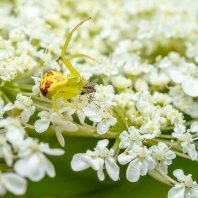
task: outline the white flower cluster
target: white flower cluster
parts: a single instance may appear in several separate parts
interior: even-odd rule
[[[33,181],[39,181],[47,174],[50,178],[55,176],[55,168],[45,155],[61,155],[65,152],[61,149],[51,149],[49,145],[31,137],[32,131],[40,133],[50,133],[56,136],[61,146],[65,146],[65,139],[64,134],[68,132],[74,136],[81,134],[89,137],[104,139],[98,141],[94,151],[88,150],[84,153],[75,154],[71,162],[71,166],[74,171],[81,171],[90,167],[95,170],[100,181],[105,179],[105,170],[113,181],[121,180],[120,168],[127,163],[126,177],[129,182],[137,182],[141,176],[149,174],[153,177],[171,186],[175,185],[168,193],[168,198],[191,198],[198,197],[198,184],[192,180],[191,175],[185,176],[183,170],[177,169],[173,173],[179,182],[169,177],[169,167],[174,159],[178,156],[194,161],[198,161],[198,152],[195,144],[198,138],[198,49],[197,18],[198,2],[194,0],[189,4],[184,0],[168,0],[160,3],[156,0],[94,1],[83,0],[78,2],[74,1],[54,0],[40,2],[36,0],[27,1],[23,0],[11,1],[1,0],[0,5],[0,155],[5,161],[6,171],[0,167],[0,195],[4,195],[7,190],[17,195],[21,195],[25,193],[27,186],[27,178]],[[80,29],[75,28],[73,33],[71,30],[84,19],[92,16],[90,21],[79,25]],[[115,140],[112,148],[107,148],[109,142],[108,138]],[[65,62],[61,50],[69,46],[65,55]],[[51,72],[57,80],[55,87],[54,79],[49,77]],[[70,40],[72,36],[72,40],[63,47],[66,38]],[[65,79],[64,83],[59,86],[60,79]],[[83,86],[79,88],[76,77]],[[42,87],[45,82],[45,88],[42,93]],[[10,166],[15,172],[10,173]],[[77,77],[72,76],[79,72]],[[87,90],[88,94],[82,91]]]
[[[5,159],[5,162],[8,167],[12,167],[16,173],[12,172],[8,173],[3,173],[1,170],[0,191],[0,195],[4,195],[7,190],[17,195],[21,195],[25,193],[27,186],[27,182],[25,177],[33,181],[38,181],[42,179],[45,175],[46,172],[48,176],[53,177],[55,176],[55,172],[54,168],[52,164],[47,158],[44,154],[55,155],[60,155],[64,154],[64,151],[60,149],[50,149],[48,143],[41,143],[37,140],[32,138],[24,138],[27,134],[22,123],[28,121],[30,116],[34,113],[35,106],[31,106],[32,100],[28,97],[18,94],[14,106],[10,103],[4,106],[2,98],[1,101],[1,108],[2,116],[0,122],[0,133],[1,131],[0,140],[0,156]],[[2,113],[6,113],[11,110],[15,113],[14,117],[8,117],[4,118]],[[16,115],[16,109],[20,110],[18,115]]]

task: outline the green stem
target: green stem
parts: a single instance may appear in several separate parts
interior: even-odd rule
[[[112,148],[115,152],[119,147],[120,140],[119,137],[117,137],[115,143],[114,141],[114,146],[113,144]]]
[[[22,123],[22,126],[23,124],[26,128],[27,127],[31,129],[35,129],[36,128],[32,125],[26,123]]]
[[[2,90],[1,94],[3,98],[6,102],[6,103],[10,103],[11,102]]]
[[[187,155],[174,150],[175,154],[186,159],[188,159],[192,160],[190,157],[190,156]],[[195,161],[198,161],[198,159],[193,160]]]
[[[32,105],[39,109],[48,111],[52,110],[50,108],[46,107],[43,106],[35,103],[32,104]]]
[[[16,84],[12,84],[12,87],[14,87],[25,90],[29,90],[32,91],[32,85],[19,84],[21,85],[14,83]]]
[[[155,168],[155,170],[167,180],[173,184],[174,184],[178,183],[173,179],[167,175],[162,175],[161,170],[160,172],[159,168]]]
[[[159,138],[170,139],[177,139],[175,138],[171,135],[165,135],[163,134],[159,136]]]

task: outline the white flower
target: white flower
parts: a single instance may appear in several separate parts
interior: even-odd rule
[[[131,125],[128,129],[128,133],[127,131],[123,131],[119,136],[119,137],[121,141],[119,145],[119,148],[123,149],[127,148],[127,150],[130,148],[132,148],[134,144],[140,145],[141,147],[142,143],[143,139],[144,141],[144,137],[141,135],[139,130],[132,126]]]
[[[7,117],[6,119],[0,120],[0,127],[4,127],[6,130],[6,139],[11,143],[13,147],[17,148],[23,141],[25,133],[25,131],[22,125],[21,124],[20,120],[16,118]]]
[[[24,32],[19,29],[13,29],[11,32],[10,30],[9,37],[12,42],[16,42],[21,41],[25,39],[25,36]]]
[[[52,55],[49,53],[44,52],[44,50],[39,50],[41,51],[38,51],[32,54],[35,56],[39,58],[44,61],[45,65],[49,67],[54,70],[59,71],[60,71],[60,67],[56,61],[52,59]]]
[[[28,122],[31,115],[33,115],[35,111],[35,106],[32,106],[33,102],[30,98],[26,96],[22,96],[22,94],[17,94],[16,100],[17,99],[14,104],[15,108],[14,107],[14,112],[15,116],[19,116],[24,123]]]
[[[0,53],[0,60],[6,60],[10,58],[13,58],[14,54],[15,51],[13,46],[12,45],[11,40],[3,40],[3,39],[0,35],[0,44],[1,48]]]
[[[179,182],[175,184],[175,187],[171,188],[168,193],[168,198],[197,198],[198,192],[198,186],[196,182],[192,180],[192,175],[190,174],[186,176],[184,174],[183,170],[179,169],[178,169],[174,171],[173,174],[177,179]]]
[[[198,121],[194,122],[190,125],[190,131],[194,133],[195,131],[198,135]]]
[[[182,84],[181,84],[183,89],[185,93],[189,95],[189,96],[196,97],[198,96],[198,79],[196,75],[196,77],[192,76],[187,76],[186,78],[182,80]],[[198,68],[196,72],[198,73]]]
[[[24,52],[22,52],[20,56],[16,56],[12,61],[12,64],[14,64],[14,66],[18,74],[22,74],[26,71],[32,70],[32,69],[38,65],[38,64],[30,55],[29,56],[25,50]]]
[[[121,92],[120,94],[116,94],[114,98],[114,100],[117,104],[117,105],[123,109],[124,108],[127,106],[128,106],[129,103],[133,103],[133,106],[135,106],[135,105],[134,101],[132,101],[132,97],[131,95],[133,94],[126,92]]]
[[[173,82],[181,84],[183,91],[188,95],[194,97],[198,96],[198,70],[197,66],[194,63],[190,63],[183,60],[183,61],[180,62],[178,66],[174,66],[167,68],[168,74]]]
[[[4,106],[4,101],[0,99],[0,119],[2,119],[5,112],[13,109],[14,107],[15,106],[11,103],[9,103]]]
[[[109,130],[110,126],[114,126],[116,124],[117,120],[117,119],[113,117],[110,110],[105,108],[98,108],[92,109],[94,108],[85,107],[84,109],[83,107],[84,114],[92,121],[96,123],[97,123],[97,132],[100,134],[104,134]]]
[[[100,69],[99,68],[98,73],[103,74],[107,76],[113,75],[117,75],[119,72],[117,66],[118,68],[117,63],[118,62],[114,62],[113,57],[107,58],[109,57],[104,56],[100,56],[98,60]]]
[[[197,153],[195,146],[192,142],[193,142],[193,138],[191,134],[190,134],[188,129],[186,132],[186,126],[182,124],[177,124],[179,125],[176,125],[174,129],[174,133],[172,133],[172,136],[177,138],[179,140],[180,144],[183,148],[183,153],[188,153],[192,160],[195,160],[196,159],[198,154]]]
[[[126,63],[124,67],[124,71],[128,74],[130,75],[137,76],[141,74],[141,73],[145,73],[149,72],[150,68],[150,65],[146,64],[147,63],[142,63],[141,64],[140,59],[136,54],[132,54],[132,56],[128,57],[128,60],[127,58]]]
[[[64,147],[65,143],[62,133],[64,131],[68,131],[73,132],[78,130],[78,127],[74,124],[64,117],[62,117],[62,118],[56,113],[55,112],[53,113],[45,111],[41,111],[38,115],[41,119],[37,120],[34,125],[37,132],[41,133],[47,130],[50,124],[51,121],[52,125],[52,128],[55,132],[58,140],[62,147],[63,145]],[[64,121],[63,119],[64,118]]]
[[[110,110],[106,109],[100,109],[99,112],[99,114],[102,119],[97,125],[97,132],[100,134],[104,134],[109,130],[110,126],[114,126],[116,124],[117,120],[117,119],[113,117]]]
[[[135,182],[139,180],[140,175],[143,176],[147,174],[147,172],[152,170],[155,168],[156,164],[155,160],[153,159],[151,155],[152,151],[149,150],[145,147],[147,146],[142,147],[138,145],[134,145],[133,148],[134,149],[128,150],[128,149],[123,153],[118,156],[118,160],[120,164],[125,165],[123,164],[129,163],[126,173],[127,180],[128,180],[131,182]]]
[[[30,43],[30,42],[26,40],[22,40],[24,41],[17,42],[17,46],[16,53],[17,55],[21,55],[24,51],[25,52],[29,55],[32,55],[36,50],[35,46]]]
[[[197,41],[194,43],[187,42],[186,45],[187,47],[186,52],[186,56],[189,58],[194,58],[195,62],[198,63],[198,54],[197,56],[198,52],[198,42]]]
[[[154,29],[155,25],[151,22],[153,21],[144,20],[140,20],[138,24],[138,30],[137,35],[138,39],[143,39],[147,38],[148,39],[152,38],[155,34],[155,27]]]
[[[12,149],[10,145],[11,144],[8,144],[5,137],[3,136],[5,135],[0,135],[0,156],[1,158],[5,158],[5,161],[8,166],[12,166],[13,160],[13,156]]]
[[[53,125],[52,124],[52,129],[55,130],[56,135],[58,140],[61,145],[62,146],[66,145],[65,144],[64,138],[63,137],[62,132],[65,131],[73,132],[78,130],[78,127],[76,125],[69,121],[64,120],[63,121],[57,113],[52,113],[50,116],[50,121],[51,121]]]
[[[15,68],[14,69],[14,65],[11,61],[11,63],[7,63],[4,61],[3,60],[0,64],[0,79],[2,79],[4,81],[10,81],[16,77],[17,76],[17,72]]]
[[[190,96],[194,97],[198,96],[198,78],[197,80],[198,74],[198,70],[197,66],[193,63],[188,62],[176,52],[170,52],[168,56],[164,58],[160,61],[158,66],[161,68],[163,68],[166,70],[163,72],[167,73],[173,82],[181,84],[183,91]]]
[[[126,77],[119,75],[117,76],[111,78],[111,79],[113,86],[119,89],[124,89],[131,86],[132,85],[132,81],[131,80],[126,78]]]
[[[158,92],[154,92],[153,97],[152,95],[153,101],[153,103],[156,104],[163,105],[163,106],[172,102],[172,98],[167,94]]]
[[[32,76],[31,78],[33,79],[35,84],[32,88],[32,91],[34,95],[36,95],[42,92],[40,92],[40,80],[42,80],[38,77],[36,77]],[[41,94],[41,95],[42,95],[43,94]]]
[[[143,46],[141,41],[139,40],[134,40],[134,41],[127,39],[128,40],[123,40],[118,43],[118,46],[115,50],[115,54],[124,54],[132,52],[135,52],[141,49],[142,47]]]
[[[50,124],[50,112],[46,111],[42,111],[38,113],[38,116],[41,118],[35,122],[34,126],[36,131],[40,133],[41,133],[47,130]]]
[[[105,165],[106,169],[106,170],[108,174],[112,180],[117,181],[119,177],[119,168],[115,161],[114,157],[113,159],[114,151],[113,149],[107,149],[106,146],[108,145],[109,141],[106,139],[104,140],[99,141],[94,151],[87,150],[87,152],[85,153],[81,153],[74,155],[71,162],[71,166],[74,171],[81,171],[86,169],[90,167],[97,171],[97,175],[100,181],[103,181],[105,177],[103,171]]]
[[[23,195],[25,193],[27,186],[27,181],[23,178],[14,173],[2,173],[0,170],[0,195],[6,195],[4,194],[8,191],[7,190],[16,195]]]
[[[136,90],[140,92],[144,90],[149,90],[149,87],[147,82],[139,78],[135,81],[134,87]]]
[[[153,71],[151,73],[150,71],[149,80],[151,84],[152,85],[161,87],[167,85],[170,80],[168,76],[165,74],[161,72]]]
[[[42,179],[45,175],[45,172],[49,177],[53,177],[55,176],[55,172],[53,164],[49,161],[43,153],[56,156],[64,154],[64,151],[60,149],[50,149],[48,144],[46,143],[41,143],[39,144],[37,140],[33,140],[32,138],[29,138],[25,140],[24,141],[21,145],[18,152],[18,156],[21,158],[14,164],[14,170],[19,174],[24,177],[26,177],[33,181],[38,181]]]
[[[168,121],[169,119],[169,121],[172,122],[170,123],[175,125],[180,124],[184,122],[183,118],[183,114],[181,113],[177,110],[172,107],[172,105],[166,105],[163,109],[163,113],[166,117]]]
[[[160,170],[163,175],[167,175],[168,170],[167,172],[168,165],[172,164],[172,158],[173,160],[176,156],[175,153],[171,151],[165,143],[160,142],[159,141],[158,146],[154,145],[150,147],[150,149],[152,152],[153,159],[155,159],[158,167],[159,167]]]
[[[151,139],[155,137],[157,137],[161,134],[160,127],[160,123],[156,120],[148,120],[142,127],[141,125],[140,132],[141,133],[142,133],[144,138],[147,139]]]
[[[103,107],[104,105],[110,107],[110,106],[114,106],[117,104],[113,101],[114,95],[114,89],[112,85],[109,85],[105,86],[101,84],[99,85],[97,85],[95,86],[96,92],[94,96],[99,103],[99,105],[101,100],[102,102]]]
[[[151,115],[155,113],[156,109],[152,103],[150,101],[146,100],[141,100],[141,99],[137,101],[136,106],[139,112],[145,117],[151,116]]]

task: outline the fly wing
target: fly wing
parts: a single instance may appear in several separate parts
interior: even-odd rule
[[[87,87],[91,87],[96,85],[98,80],[99,79],[93,79],[93,80],[87,83],[84,87],[86,88]]]

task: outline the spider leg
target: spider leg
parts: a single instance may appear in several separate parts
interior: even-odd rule
[[[64,100],[66,104],[72,108],[76,109],[78,108],[75,108],[72,104],[67,101],[67,100],[72,98],[76,96],[78,94],[79,90],[79,89],[76,88],[76,89],[73,87],[64,87],[66,88],[62,88],[61,91],[59,91],[51,97],[52,101],[53,109],[54,107],[54,112],[56,112],[63,121],[67,122],[67,121],[59,111],[58,108],[56,100],[58,98],[63,97]]]
[[[62,49],[61,56],[62,59],[65,65],[69,70],[71,74],[71,76],[81,77],[80,76],[80,75],[78,71],[74,68],[70,62],[65,56],[69,43],[75,30],[86,21],[91,19],[91,17],[90,17],[88,18],[87,18],[82,21],[74,27],[74,28],[69,34]]]

